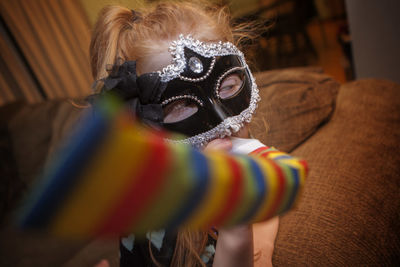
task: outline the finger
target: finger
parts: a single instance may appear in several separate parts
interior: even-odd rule
[[[242,138],[249,138],[249,124],[247,123],[237,132],[232,134],[232,136]]]
[[[110,267],[109,262],[106,260],[104,259],[102,260],[93,267]]]
[[[223,150],[228,151],[232,149],[232,143],[230,139],[228,138],[225,138],[221,139],[215,139],[213,140],[209,143],[207,145],[204,149],[204,151],[213,150]]]

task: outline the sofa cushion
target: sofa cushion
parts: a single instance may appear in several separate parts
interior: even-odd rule
[[[344,85],[339,92],[336,109],[330,121],[303,144],[293,151],[294,155],[304,158],[309,162],[310,171],[303,193],[296,208],[281,218],[273,261],[275,266],[397,266],[400,262],[400,114],[400,85],[391,82],[370,79],[357,81]]]
[[[17,203],[17,199],[20,199],[34,179],[42,169],[48,155],[55,143],[59,142],[62,135],[80,113],[81,110],[77,108],[68,101],[58,100],[34,104],[28,104],[24,102],[18,102],[6,105],[0,108],[0,156],[2,159],[0,166],[0,180],[1,184],[0,189],[1,196],[0,219],[2,219],[14,208]]]
[[[0,155],[7,161],[0,165],[1,176],[1,196],[2,204],[0,216],[2,220],[0,231],[0,248],[5,256],[0,258],[0,266],[61,266],[69,262],[73,263],[67,266],[94,266],[97,261],[104,257],[115,263],[117,258],[117,246],[111,244],[105,248],[103,243],[80,242],[73,240],[62,240],[37,233],[22,232],[15,227],[11,212],[21,200],[29,187],[43,167],[47,158],[71,126],[79,117],[83,109],[77,107],[67,100],[58,100],[29,105],[25,103],[15,108],[15,105],[0,108]],[[92,247],[92,253],[100,258],[95,259],[81,254],[83,249],[87,250]],[[115,252],[114,258],[110,258],[111,252]]]
[[[25,184],[29,184],[41,170],[46,159],[50,149],[54,143],[60,139],[60,136],[71,123],[70,122],[81,112],[68,101],[58,100],[56,101],[49,101],[37,104],[29,105],[25,105],[8,120],[8,130],[11,137],[13,149],[19,177]]]
[[[0,225],[3,224],[6,214],[13,210],[15,204],[20,197],[20,193],[24,190],[24,185],[19,178],[12,143],[12,137],[8,129],[8,118],[12,116],[20,109],[23,103],[13,103],[0,107],[0,204]]]
[[[334,108],[339,85],[340,84],[327,75],[311,71],[299,69],[289,69],[287,70],[276,70],[256,74],[255,76],[260,92],[261,100],[255,115],[250,125],[251,134],[265,144],[270,146],[274,146],[283,151],[289,152],[313,134],[322,124],[328,120]]]

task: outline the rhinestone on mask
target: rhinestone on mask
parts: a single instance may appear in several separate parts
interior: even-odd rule
[[[189,59],[188,64],[189,68],[195,73],[201,73],[203,70],[203,65],[200,59],[194,56]]]
[[[182,75],[177,76],[181,79],[181,80],[191,82],[197,82],[205,80],[211,73],[215,65],[216,60],[216,56],[215,58],[214,56],[211,62],[210,66],[208,70],[202,77],[196,78],[192,78],[186,77]]]

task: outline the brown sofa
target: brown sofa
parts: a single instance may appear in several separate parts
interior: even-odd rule
[[[270,103],[266,108],[263,104],[254,122],[263,118],[271,122],[267,129],[260,128],[261,123],[253,124],[254,134],[268,144],[272,144],[297,156],[307,159],[310,167],[310,172],[301,198],[296,208],[281,218],[273,262],[277,266],[399,266],[400,260],[400,85],[387,81],[371,79],[355,81],[341,86],[322,74],[287,71],[277,73],[271,72],[262,76],[262,97]],[[281,95],[277,91],[286,91]]]
[[[310,172],[301,198],[294,209],[281,218],[273,261],[275,266],[366,266],[395,266],[400,264],[400,85],[387,81],[371,79],[357,81],[341,85],[317,69],[291,69],[265,72],[256,75],[262,98],[258,111],[251,125],[251,133],[266,144],[306,159],[310,167]],[[108,258],[112,266],[118,266],[118,245],[112,241],[77,242],[56,240],[39,234],[20,233],[11,224],[8,216],[41,168],[50,150],[81,112],[67,101],[56,101],[32,106],[13,104],[0,109],[1,182],[2,220],[0,266],[91,266],[101,258]]]

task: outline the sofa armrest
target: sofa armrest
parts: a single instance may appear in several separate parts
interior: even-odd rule
[[[400,261],[400,130],[400,85],[391,82],[370,79],[353,82],[342,86],[338,96],[336,109],[330,121],[309,139],[292,153],[307,160],[309,164],[310,170],[302,196],[296,208],[281,219],[273,261],[276,266],[396,266]]]

